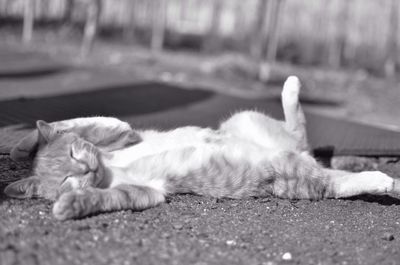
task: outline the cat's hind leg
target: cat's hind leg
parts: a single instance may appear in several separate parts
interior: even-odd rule
[[[367,171],[356,173],[338,170],[325,169],[329,176],[329,185],[327,190],[326,197],[337,198],[344,198],[363,194],[380,195],[387,195],[400,196],[400,179],[395,179],[379,171]]]
[[[380,195],[390,195],[396,197],[400,197],[400,179],[395,179],[379,171],[366,171],[357,173],[339,170],[328,169],[321,166],[310,155],[291,152],[285,152],[275,158],[271,163],[274,169],[274,180],[272,183],[272,193],[280,198],[299,199],[344,198],[363,194]]]
[[[165,198],[163,193],[150,187],[131,185],[121,185],[108,189],[91,188],[75,190],[62,194],[53,207],[53,213],[56,219],[61,220],[80,218],[96,213],[130,209],[135,210],[141,210],[155,206],[160,203],[164,202]]]
[[[282,105],[285,118],[285,128],[290,134],[294,136],[298,143],[298,149],[301,151],[309,151],[309,148],[306,130],[306,121],[305,116],[299,101],[299,96],[301,84],[297,76],[289,76],[285,82],[283,87],[282,94]]]

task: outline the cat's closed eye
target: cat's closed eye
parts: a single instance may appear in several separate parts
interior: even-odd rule
[[[65,183],[67,180],[67,179],[71,177],[72,176],[68,175],[65,177],[64,178],[61,183],[61,185]]]

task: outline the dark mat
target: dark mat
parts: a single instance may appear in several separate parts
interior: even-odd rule
[[[102,115],[107,116],[116,116],[131,123],[134,127],[143,128],[149,127],[163,129],[168,129],[184,125],[217,126],[219,122],[236,111],[246,109],[257,109],[268,113],[273,117],[281,119],[283,115],[279,98],[261,99],[245,99],[217,94],[209,91],[193,89],[182,89],[178,87],[155,83],[144,83],[131,85],[115,86],[111,88],[72,94],[37,98],[0,101],[0,151],[7,152],[19,137],[27,132],[25,129],[33,128],[34,122],[38,119],[52,121],[84,116]],[[351,122],[326,117],[310,113],[306,113],[308,121],[308,130],[311,145],[319,156],[344,155],[394,156],[400,156],[400,133]]]

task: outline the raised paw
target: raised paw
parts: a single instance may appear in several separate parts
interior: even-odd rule
[[[142,140],[140,136],[137,132],[133,130],[128,130],[130,131],[124,131],[120,133],[115,135],[115,137],[110,137],[103,140],[103,141],[96,144],[98,147],[104,151],[109,152],[122,149],[133,145],[141,141]]]
[[[289,76],[285,82],[283,87],[282,94],[282,101],[284,105],[291,105],[298,104],[301,84],[299,78],[295,76]]]
[[[65,193],[57,200],[53,207],[53,214],[57,220],[64,220],[82,217],[85,213],[86,208],[89,207],[85,203],[85,195],[83,191],[73,191]]]
[[[139,134],[135,131],[132,130],[124,134],[124,136],[122,138],[123,142],[122,143],[122,147],[125,147],[130,146],[139,142],[142,140]]]

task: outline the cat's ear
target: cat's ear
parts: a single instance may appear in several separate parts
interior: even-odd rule
[[[38,131],[39,136],[38,141],[40,142],[42,141],[46,143],[50,141],[54,136],[56,134],[56,130],[53,127],[53,126],[46,122],[42,120],[38,120],[36,123],[36,124]]]
[[[13,198],[17,198],[21,199],[35,197],[39,195],[38,193],[39,187],[39,186],[41,182],[39,178],[35,176],[31,176],[33,177],[27,177],[29,178],[19,180],[10,184],[4,189],[4,193],[8,196]]]
[[[76,160],[87,165],[91,171],[96,171],[99,165],[97,154],[98,156],[98,151],[96,147],[93,144],[82,139],[78,139],[78,140],[72,143],[71,150],[71,156]]]
[[[36,152],[40,144],[45,144],[52,138],[55,133],[54,128],[49,124],[40,120],[36,122],[37,128],[26,136],[21,140],[19,141],[17,145],[12,148],[10,152],[11,159],[15,161],[22,161],[31,160]]]

